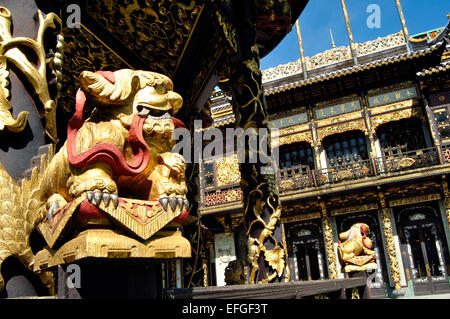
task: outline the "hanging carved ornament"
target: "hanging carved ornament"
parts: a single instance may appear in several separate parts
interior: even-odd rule
[[[119,258],[138,257],[171,258],[190,257],[190,244],[176,229],[189,213],[189,203],[186,198],[185,163],[181,155],[171,152],[174,142],[170,138],[175,127],[183,126],[182,122],[172,117],[182,105],[182,97],[174,92],[172,81],[166,76],[156,73],[125,69],[114,72],[82,72],[80,79],[81,86],[76,97],[76,111],[68,126],[68,140],[56,155],[44,156],[40,170],[35,169],[30,180],[23,180],[22,186],[16,185],[6,171],[0,166],[0,194],[1,198],[0,231],[0,265],[8,257],[14,255],[21,257],[38,272],[53,266],[88,257]],[[49,246],[34,256],[29,246],[29,235],[37,226]],[[135,235],[130,237],[115,231],[117,227]],[[131,198],[120,197],[119,194],[133,194]],[[3,282],[0,276],[0,289]],[[85,119],[86,111],[90,116]],[[88,105],[94,108],[87,110]]]
[[[376,269],[377,267],[375,253],[373,249],[373,244],[371,240],[367,235],[370,231],[369,225],[362,223],[355,223],[349,230],[339,234],[338,251],[339,257],[345,272],[361,271],[371,269]]]
[[[40,10],[38,11],[39,23],[39,27],[36,40],[22,37],[13,38],[11,32],[11,13],[7,8],[0,6],[0,130],[7,129],[13,132],[20,132],[25,128],[28,117],[28,112],[21,112],[15,120],[10,113],[11,105],[9,101],[8,79],[9,73],[6,64],[11,63],[23,74],[26,81],[26,85],[32,87],[37,98],[44,109],[46,124],[45,130],[47,135],[54,143],[58,143],[56,127],[56,102],[50,98],[47,81],[46,66],[46,53],[44,43],[44,35],[48,29],[55,29],[58,33],[61,27],[61,19],[53,13],[48,14],[45,18]],[[35,64],[23,50],[24,47],[32,51],[37,59]],[[54,62],[58,68],[61,64],[61,56],[58,52]],[[61,37],[58,37],[59,43],[57,50],[61,47]]]

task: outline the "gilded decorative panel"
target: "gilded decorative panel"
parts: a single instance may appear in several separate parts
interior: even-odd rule
[[[195,1],[185,4],[181,2],[168,0],[156,1],[122,0],[103,0],[101,1],[86,1],[88,14],[92,17],[106,29],[111,31],[124,45],[140,55],[143,61],[155,67],[154,71],[163,73],[171,77],[183,55],[185,47],[199,17],[203,7]]]
[[[62,87],[60,97],[58,101],[58,106],[63,108],[66,112],[72,112],[75,104],[75,97],[76,91],[79,86],[79,76],[82,71],[112,70],[130,67],[119,55],[106,46],[92,33],[82,24],[81,28],[64,28],[63,31],[65,43],[64,48],[64,54],[65,58],[63,66]]]
[[[401,110],[387,113],[380,115],[372,117],[371,116],[371,120],[372,126],[374,130],[379,126],[381,125],[392,121],[396,121],[407,118],[416,117],[422,118],[423,116],[421,111],[420,108],[411,107],[411,108]]]
[[[416,100],[414,99],[409,99],[400,102],[396,102],[376,107],[375,107],[370,110],[371,116],[376,115],[384,113],[390,112],[401,109],[413,107],[413,106],[416,102]]]
[[[366,135],[368,135],[368,131],[363,118],[359,120],[357,120],[343,123],[331,126],[324,127],[320,128],[317,129],[318,135],[318,139],[319,143],[321,143],[323,139],[327,136],[339,133],[341,133],[353,130],[359,130],[363,131]]]
[[[301,221],[321,218],[321,213],[319,212],[310,212],[312,213],[301,214],[293,216],[289,216],[283,217],[281,219],[281,223],[287,223]]]
[[[230,202],[239,201],[243,200],[242,199],[242,190],[239,188],[235,189],[234,189],[227,191],[223,191],[216,193],[209,194],[205,195],[205,201],[204,199],[205,206],[210,206],[222,204]]]
[[[297,142],[307,142],[311,144],[313,143],[313,139],[311,131],[303,131],[305,132],[301,132],[284,136],[278,138],[274,138],[272,142],[272,147],[275,147],[281,145],[289,144]]]
[[[319,120],[316,122],[319,128],[320,127],[326,126],[334,124],[339,124],[343,122],[361,118],[363,118],[361,110],[349,113],[338,116],[335,116]]]
[[[235,155],[220,158],[216,160],[216,183],[217,187],[235,184],[240,182],[241,177],[239,169],[238,159],[236,153]]]

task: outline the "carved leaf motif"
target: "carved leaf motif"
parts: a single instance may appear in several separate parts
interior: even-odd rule
[[[281,276],[282,273],[285,265],[284,256],[284,250],[279,246],[278,246],[271,250],[265,250],[264,255],[265,253],[265,258],[269,265],[277,272],[278,276]]]

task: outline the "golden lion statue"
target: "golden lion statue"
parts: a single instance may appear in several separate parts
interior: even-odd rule
[[[364,223],[355,223],[349,230],[339,234],[338,252],[340,260],[344,267],[344,272],[358,271],[377,268],[377,265],[375,261],[375,252],[373,249],[373,244],[371,240],[367,235],[370,231],[370,229],[368,225]]]
[[[76,253],[75,260],[90,256],[105,257],[114,256],[116,251],[128,252],[126,256],[153,258],[159,246],[164,252],[173,247],[173,257],[190,257],[190,246],[177,227],[167,228],[162,236],[158,231],[172,223],[180,223],[180,217],[188,215],[189,202],[186,198],[187,188],[184,178],[185,170],[184,158],[179,154],[171,152],[174,142],[171,138],[174,128],[184,126],[182,122],[173,117],[183,104],[182,97],[173,91],[172,81],[167,77],[157,73],[125,69],[117,71],[82,72],[80,76],[80,88],[77,93],[75,113],[68,126],[67,141],[54,156],[52,147],[49,156],[43,156],[40,168],[35,168],[30,180],[25,179],[20,186],[15,183],[0,164],[0,268],[3,261],[10,256],[18,256],[26,266],[40,274],[43,281],[51,289],[53,276],[43,270],[66,261],[64,256]],[[34,255],[30,250],[29,235],[36,227],[41,232],[49,246]],[[85,227],[83,232],[70,233],[67,224],[94,223],[102,218],[94,228]],[[138,237],[130,237],[114,230],[113,224],[134,233]],[[5,286],[0,273],[0,290]],[[98,229],[106,224],[106,228]]]
[[[180,154],[170,152],[174,142],[170,139],[175,126],[172,116],[178,111],[183,102],[181,96],[173,91],[172,81],[167,77],[157,73],[125,69],[111,73],[94,73],[85,71],[80,74],[81,89],[77,95],[77,112],[69,123],[68,140],[52,161],[43,180],[41,190],[41,200],[47,200],[50,208],[63,206],[71,199],[85,192],[90,202],[96,205],[101,201],[117,203],[118,194],[126,196],[132,194],[133,198],[148,200],[159,200],[166,210],[169,203],[173,206],[187,206],[186,196],[187,189],[184,179],[184,159]],[[89,118],[83,123],[79,123],[83,115],[85,103],[93,107]]]
[[[226,285],[234,285],[245,284],[246,282],[246,276],[244,272],[244,268],[245,266],[243,262],[238,260],[232,260],[234,261],[230,261],[225,269],[224,274],[225,272],[225,279]]]

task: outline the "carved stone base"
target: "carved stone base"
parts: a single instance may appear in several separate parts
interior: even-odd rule
[[[152,258],[159,259],[186,258],[191,257],[191,247],[189,241],[182,236],[181,231],[175,230],[160,231],[149,240],[142,243],[132,238],[126,236],[117,231],[106,229],[89,229],[82,232],[75,238],[64,244],[61,248],[54,250],[47,247],[36,254],[34,266],[35,271],[47,269],[58,265],[72,263],[79,260],[91,257],[98,258],[111,258],[115,259],[132,258]]]

